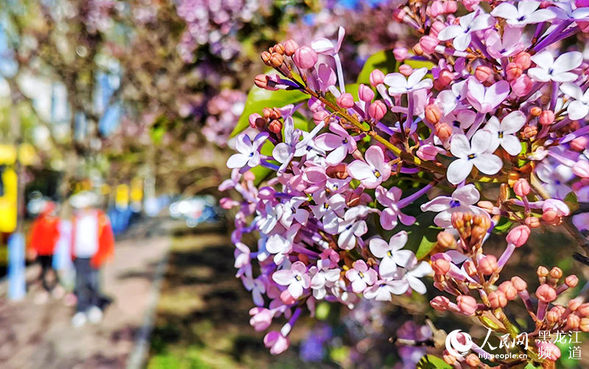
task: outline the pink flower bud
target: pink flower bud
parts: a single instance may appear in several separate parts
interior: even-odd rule
[[[539,218],[531,216],[524,219],[524,223],[529,227],[533,229],[536,228],[540,227],[540,223]]]
[[[513,285],[516,289],[519,292],[523,291],[527,289],[527,283],[521,278],[517,276],[515,276],[511,278],[511,281]]]
[[[434,37],[437,37],[438,33],[445,28],[446,28],[446,25],[443,23],[439,21],[435,21],[431,26],[430,35]]]
[[[540,115],[539,119],[539,123],[542,125],[550,125],[554,122],[555,116],[553,111],[549,110],[544,110]]]
[[[465,295],[461,295],[457,297],[457,304],[459,308],[462,313],[468,316],[474,315],[477,309],[478,305],[476,301],[472,296]]]
[[[569,310],[571,311],[575,311],[582,306],[583,302],[583,299],[578,297],[569,301],[567,305]],[[589,303],[587,307],[589,308]],[[589,309],[587,312],[589,313]],[[582,313],[578,313],[581,314],[582,316]]]
[[[589,303],[583,303],[578,306],[576,310],[578,314],[582,317],[589,317]]]
[[[533,82],[526,74],[522,75],[518,78],[510,82],[510,83],[512,90],[516,96],[521,97],[526,95],[531,91],[533,84]]]
[[[520,178],[514,183],[513,188],[516,195],[523,198],[524,197],[528,195],[531,189],[529,182],[524,178]]]
[[[401,64],[403,65],[399,66],[399,73],[400,73],[406,77],[410,76],[413,72],[413,68],[410,66],[406,64]]]
[[[283,43],[283,45],[285,50],[285,54],[288,56],[290,56],[294,55],[294,54],[299,47],[298,43],[295,41],[291,39],[290,39]]]
[[[438,0],[432,2],[431,5],[430,5],[427,10],[427,14],[431,17],[436,17],[444,12],[444,7],[442,2]]]
[[[492,255],[486,255],[479,260],[479,270],[485,275],[490,275],[494,273],[497,269],[498,266],[496,257]]]
[[[570,148],[574,150],[579,152],[583,151],[589,147],[588,142],[589,144],[589,138],[585,136],[581,136],[574,139],[570,142]]]
[[[475,70],[474,77],[481,82],[483,82],[487,81],[491,79],[493,75],[493,71],[490,67],[486,66],[478,66]]]
[[[549,224],[554,225],[555,225],[560,222],[560,217],[556,211],[552,209],[548,209],[543,212],[542,216],[542,220]]]
[[[451,14],[456,12],[457,10],[457,2],[455,1],[446,1],[443,3],[444,7],[443,13],[446,14]]]
[[[504,307],[506,306],[508,301],[504,292],[498,290],[490,293],[489,293],[488,297],[491,307],[495,309]]]
[[[589,178],[589,161],[585,160],[580,160],[574,164],[572,169],[573,173],[579,177],[584,178]]]
[[[547,284],[541,284],[536,291],[536,295],[540,301],[544,302],[545,303],[549,303],[555,300],[557,296],[556,291],[555,289]]]
[[[499,285],[498,289],[504,293],[506,298],[509,300],[514,300],[517,296],[518,291],[517,290],[514,285],[511,281],[505,281]]]
[[[409,56],[408,49],[405,47],[398,47],[393,49],[393,54],[395,58],[397,61],[401,61],[405,60]]]
[[[442,112],[439,107],[435,104],[430,104],[425,107],[425,117],[428,122],[432,124],[437,124],[442,116]]]
[[[320,124],[321,122],[325,122],[325,118],[326,120],[329,116],[329,113],[324,110],[321,110],[314,113],[313,114],[313,120],[315,124]]]
[[[437,296],[431,300],[430,304],[435,310],[440,311],[444,311],[448,310],[448,309],[450,302],[448,298],[443,296]]]
[[[285,290],[281,292],[280,296],[280,300],[286,305],[290,305],[294,303],[295,303],[296,299],[292,296],[288,290]]]
[[[249,124],[251,128],[256,128],[257,126],[257,121],[258,119],[262,119],[264,122],[265,124],[265,120],[261,117],[261,115],[257,113],[251,113],[248,118]]]
[[[521,52],[515,56],[514,61],[517,65],[519,65],[522,70],[527,70],[531,65],[531,57],[529,53],[521,51],[523,52]]]
[[[262,331],[267,329],[271,325],[274,314],[273,312],[265,308],[255,307],[249,310],[249,314],[252,316],[250,320],[250,325],[257,331]]]
[[[358,91],[358,95],[359,99],[365,102],[370,102],[374,99],[375,95],[372,89],[366,85],[362,84],[360,84]]]
[[[384,102],[380,100],[377,100],[370,104],[368,108],[368,113],[371,118],[375,121],[379,121],[385,116],[387,111],[387,107]]]
[[[372,71],[370,75],[370,84],[374,87],[375,87],[383,83],[384,81],[385,76],[383,72],[377,69],[376,69]]]
[[[254,181],[255,179],[255,175],[252,171],[248,170],[243,175],[244,180],[249,181]]]
[[[265,335],[264,340],[264,345],[269,348],[272,355],[277,355],[282,353],[287,350],[290,344],[288,338],[283,336],[280,332],[274,331],[270,331]]]
[[[421,159],[427,161],[432,161],[436,159],[437,154],[438,154],[444,151],[440,148],[433,145],[428,144],[421,146],[420,146],[416,154]]]
[[[437,38],[427,35],[420,38],[419,43],[424,52],[428,53],[429,54],[433,54],[435,51],[436,46],[439,44],[439,40]]]
[[[536,343],[538,347],[538,352],[542,352],[545,359],[552,361],[556,361],[561,355],[560,349],[554,344],[548,341],[536,341]]]
[[[522,75],[523,72],[521,67],[516,63],[512,62],[510,62],[506,67],[506,77],[509,82],[518,78]]]
[[[442,90],[448,86],[454,79],[454,73],[453,73],[448,70],[442,70],[434,81],[434,88],[441,91]]]
[[[222,208],[226,210],[227,210],[239,205],[239,202],[236,201],[230,198],[225,197],[221,199],[220,199],[219,203],[221,207]]]
[[[449,124],[445,123],[439,123],[435,125],[435,133],[441,140],[445,140],[449,138],[452,134],[452,129]]]
[[[354,100],[353,96],[349,93],[342,93],[336,100],[337,104],[341,107],[346,109],[351,108],[354,106]]]
[[[432,265],[433,272],[437,275],[443,275],[447,274],[450,270],[451,265],[449,261],[445,259],[441,258],[436,260],[435,260]]]
[[[462,2],[465,7],[468,11],[473,11],[475,6],[476,6],[482,1],[480,0],[463,0]]]
[[[565,278],[565,283],[569,288],[573,288],[576,287],[579,281],[578,277],[574,275],[570,275]]]
[[[313,67],[316,63],[318,59],[317,53],[311,48],[307,46],[303,46],[298,48],[293,56],[293,60],[297,67],[303,69],[307,69]]]
[[[276,134],[280,133],[282,129],[282,123],[278,120],[272,120],[268,125],[268,130]]]
[[[512,244],[516,246],[516,247],[520,247],[526,243],[528,239],[531,232],[530,228],[525,225],[520,225],[510,230],[506,238],[507,242]]]
[[[567,315],[567,319],[565,329],[567,331],[578,331],[580,326],[581,319],[578,315],[574,314]]]
[[[393,11],[393,19],[394,19],[399,22],[403,22],[405,15],[406,15],[404,10],[400,8],[398,8]]]

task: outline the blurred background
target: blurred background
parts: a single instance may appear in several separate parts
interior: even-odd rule
[[[225,166],[233,142],[229,137],[242,112],[255,75],[265,71],[258,53],[279,41],[291,38],[303,44],[316,37],[334,38],[339,26],[346,26],[346,40],[341,52],[347,78],[354,81],[364,62],[374,52],[412,44],[410,35],[392,19],[396,0],[124,0],[3,0],[0,6],[0,368],[297,368],[378,367],[415,368],[415,361],[435,342],[401,347],[388,339],[399,330],[408,338],[414,338],[418,327],[407,317],[417,317],[424,325],[428,318],[426,299],[415,301],[399,297],[394,306],[365,303],[352,312],[322,303],[317,310],[317,322],[301,322],[291,336],[295,347],[279,357],[272,357],[263,346],[262,335],[248,325],[251,295],[234,276],[233,249],[229,236],[233,220],[218,207],[218,185],[231,174]],[[93,255],[104,253],[109,261],[101,264],[96,302],[101,314],[80,314],[80,301],[73,289],[96,284],[74,277],[70,254],[85,247],[94,247]],[[75,234],[99,229],[106,218],[114,236],[114,252],[107,251],[109,240],[98,239],[95,245],[77,245]],[[522,273],[529,272],[527,265],[543,262],[571,270],[572,258],[551,251],[538,256],[526,255],[521,261]],[[36,242],[55,232],[55,250],[48,256]],[[567,240],[550,238],[537,240],[539,247]]]

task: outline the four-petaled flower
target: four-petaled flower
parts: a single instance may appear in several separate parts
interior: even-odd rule
[[[488,152],[490,146],[492,141],[491,134],[487,131],[482,130],[476,132],[472,138],[471,143],[465,135],[456,134],[452,137],[451,144],[451,153],[458,159],[453,161],[448,167],[447,176],[449,182],[455,185],[465,180],[472,170],[473,166],[485,174],[492,175],[497,173],[503,166],[502,160],[497,156]]]
[[[243,134],[238,137],[236,141],[236,149],[239,153],[234,154],[227,160],[227,167],[232,169],[235,168],[252,168],[258,166],[260,163],[260,156],[259,149],[268,138],[268,133],[264,132],[257,134],[253,141],[251,139],[247,134]]]
[[[520,153],[522,148],[519,140],[516,136],[516,133],[526,124],[526,116],[519,110],[511,113],[504,117],[501,122],[494,116],[490,118],[485,127],[491,134],[492,143],[491,144],[488,151],[493,152],[500,146],[508,153],[512,156],[516,156]]]
[[[384,187],[378,186],[375,191],[375,196],[378,202],[386,207],[381,212],[380,223],[383,228],[389,230],[393,229],[397,224],[397,218],[405,225],[411,225],[415,222],[415,218],[411,216],[402,213],[398,206],[398,202],[401,200],[402,192],[399,188],[393,187],[387,191]]]
[[[499,81],[487,88],[477,80],[474,78],[470,78],[467,83],[467,99],[479,113],[487,113],[492,111],[508,97],[510,90],[509,82],[503,80]]]
[[[580,87],[575,84],[571,83],[565,83],[560,86],[561,91],[567,95],[573,98],[575,100],[570,102],[567,108],[568,115],[571,120],[577,120],[585,118],[589,113],[589,88],[583,93]]]
[[[384,83],[389,86],[388,93],[394,96],[424,89],[429,89],[434,85],[430,78],[423,79],[428,72],[428,69],[424,67],[413,71],[413,73],[407,78],[399,73],[391,73],[385,76]]]
[[[293,298],[297,299],[302,296],[305,289],[309,288],[310,284],[310,277],[307,272],[307,268],[303,262],[297,261],[291,265],[290,269],[276,271],[272,276],[273,280],[280,285],[287,286],[288,291]]]
[[[549,51],[543,51],[531,57],[531,59],[536,65],[536,67],[528,69],[528,73],[531,78],[536,81],[541,82],[555,81],[556,82],[571,82],[577,79],[578,75],[570,71],[580,66],[583,61],[583,57],[581,53],[577,51],[573,51],[562,54],[555,60],[551,52]]]
[[[325,159],[325,162],[330,165],[335,165],[344,160],[347,155],[353,153],[356,149],[356,142],[350,134],[338,124],[332,123],[329,128],[333,133],[325,133],[318,136],[315,140],[317,147],[325,151],[331,151]]]
[[[450,197],[446,196],[439,196],[420,206],[422,211],[427,211],[438,212],[434,219],[434,223],[440,227],[445,228],[451,227],[451,217],[453,212],[467,212],[480,213],[483,211],[474,205],[479,201],[480,195],[474,184],[468,184],[455,190]]]
[[[529,24],[534,24],[543,22],[554,18],[556,15],[551,9],[537,9],[540,7],[541,3],[537,1],[519,1],[517,7],[511,3],[505,2],[500,3],[490,14],[496,17],[504,18],[509,25],[515,27],[523,27]]]
[[[441,41],[446,41],[452,39],[454,48],[459,51],[463,51],[467,49],[471,42],[471,33],[474,32],[484,30],[492,27],[495,22],[494,18],[487,14],[483,14],[477,15],[477,12],[473,12],[459,18],[459,25],[450,25],[440,31],[437,38]]]
[[[352,264],[353,268],[348,270],[345,274],[346,278],[351,282],[352,291],[356,293],[362,293],[368,286],[372,285],[376,282],[377,278],[377,274],[375,270],[368,267],[366,263],[362,260],[357,260]]]
[[[410,260],[414,255],[412,251],[408,250],[401,250],[406,244],[408,237],[407,233],[405,231],[401,231],[393,236],[388,243],[380,238],[374,238],[369,241],[369,248],[373,255],[381,259],[379,266],[379,273],[382,278],[388,278],[392,277],[396,274],[398,269],[397,266],[405,267]]]
[[[365,151],[365,161],[360,160],[356,160],[349,164],[347,170],[351,177],[359,180],[368,188],[375,188],[384,181],[385,181],[390,177],[391,171],[391,167],[385,160],[384,154],[382,150],[379,146],[372,146]]]

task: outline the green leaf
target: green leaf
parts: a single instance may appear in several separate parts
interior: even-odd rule
[[[412,231],[409,236],[408,244],[408,248],[411,248],[411,244],[417,245],[416,252],[416,258],[421,259],[428,255],[435,246],[437,241],[437,235],[440,231],[439,227],[429,226],[424,230],[416,231]]]
[[[503,217],[501,217],[498,223],[493,229],[493,233],[500,234],[505,232],[508,231],[513,224],[514,223],[507,218]]]
[[[383,50],[374,54],[367,59],[358,77],[357,82],[359,84],[363,83],[368,85],[370,82],[370,76],[371,72],[375,69],[380,69],[385,75],[396,71],[398,67],[398,64],[394,57],[392,50]]]
[[[299,129],[306,132],[310,132],[315,126],[315,124],[311,121],[305,118],[301,113],[297,112],[295,112],[292,117],[295,129]]]
[[[309,98],[309,96],[298,90],[285,90],[271,91],[259,88],[255,86],[249,91],[244,110],[240,117],[236,126],[230,135],[233,137],[244,131],[249,125],[249,116],[253,113],[261,113],[265,107],[282,107],[290,104],[294,104],[305,100]]]
[[[255,178],[254,183],[257,186],[273,172],[271,169],[260,165],[249,170],[254,174]]]
[[[573,213],[579,209],[579,204],[578,199],[575,193],[573,192],[569,192],[565,197],[563,201],[564,201],[569,208],[570,212]]]
[[[429,354],[423,357],[419,362],[416,367],[416,369],[451,369],[453,368],[442,359],[436,356]]]

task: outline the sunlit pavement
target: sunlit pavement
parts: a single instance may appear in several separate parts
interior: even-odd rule
[[[7,302],[4,296],[0,300],[0,367],[4,369],[52,369],[87,368],[91,369],[110,368],[126,368],[131,353],[134,349],[137,333],[146,320],[146,314],[154,293],[153,288],[158,264],[164,259],[170,244],[167,230],[159,226],[158,232],[141,232],[116,243],[115,258],[102,270],[102,289],[104,294],[114,300],[106,310],[103,321],[97,325],[86,325],[80,328],[72,328],[71,323],[74,307],[67,306],[64,299],[51,299],[45,304],[35,304],[35,298],[39,290],[37,286],[31,288],[26,298],[18,302]],[[153,237],[146,237],[150,233]]]

